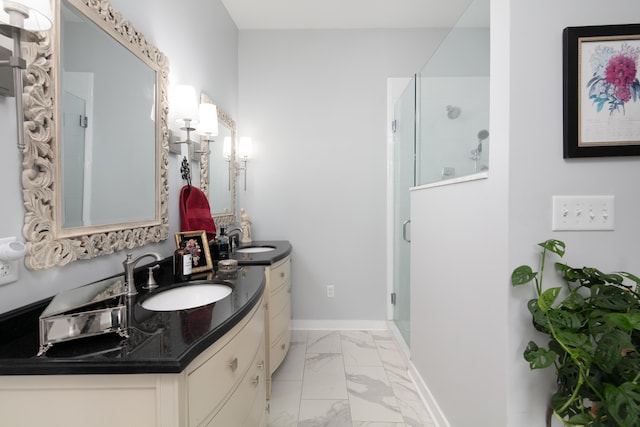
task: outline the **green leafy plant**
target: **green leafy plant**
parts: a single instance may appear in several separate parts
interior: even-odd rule
[[[511,280],[513,287],[533,282],[538,297],[527,302],[527,307],[531,314],[534,328],[549,338],[546,346],[530,341],[524,352],[524,357],[532,369],[542,369],[554,366],[557,376],[557,391],[551,396],[550,405],[556,417],[568,426],[621,427],[640,426],[640,295],[638,291],[639,278],[632,274],[625,272],[606,274],[595,268],[588,267],[574,268],[556,261],[555,267],[565,286],[543,289],[543,275],[547,256],[551,253],[563,258],[566,243],[558,240],[549,240],[538,244],[542,249],[538,273],[525,264],[513,270]]]

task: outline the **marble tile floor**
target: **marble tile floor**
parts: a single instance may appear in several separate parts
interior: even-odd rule
[[[291,346],[286,358],[274,375],[272,381],[272,394],[269,404],[268,427],[434,427],[433,423],[414,386],[408,376],[406,359],[389,331],[293,331]]]

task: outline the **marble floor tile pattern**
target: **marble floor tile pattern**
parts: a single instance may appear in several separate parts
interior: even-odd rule
[[[430,417],[408,375],[406,359],[389,331],[293,331],[291,346],[285,360],[273,376],[271,399],[269,403],[268,427],[434,427]]]

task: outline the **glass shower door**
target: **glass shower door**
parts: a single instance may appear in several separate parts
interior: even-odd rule
[[[409,188],[415,185],[415,125],[416,121],[415,86],[415,78],[413,78],[394,107],[394,192],[394,271],[392,300],[393,308],[393,320],[408,347],[410,346],[410,201]]]

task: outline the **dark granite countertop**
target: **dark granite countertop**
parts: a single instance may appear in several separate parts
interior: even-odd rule
[[[236,250],[246,247],[273,247],[274,250],[265,252],[251,253],[239,253],[235,252],[232,257],[237,260],[239,265],[272,265],[291,254],[292,247],[289,241],[255,241],[248,244],[240,244]]]
[[[54,344],[43,356],[36,357],[39,347],[39,317],[49,301],[41,302],[9,313],[0,317],[0,375],[109,374],[154,373],[177,373],[182,371],[194,358],[227,332],[249,313],[262,296],[264,289],[264,270],[258,267],[244,266],[236,275],[224,277],[234,286],[231,294],[223,299],[211,304],[187,310],[160,312],[146,310],[139,303],[149,292],[139,290],[132,312],[132,320],[128,339],[112,333]],[[156,280],[160,287],[155,292],[163,288],[181,285],[172,283],[171,257],[162,262],[162,268],[156,272]],[[213,273],[205,273],[204,279],[212,279]]]
[[[54,344],[43,356],[36,357],[39,347],[39,317],[52,299],[43,300],[7,313],[0,315],[0,375],[46,375],[103,374],[179,373],[196,357],[231,329],[254,308],[263,295],[265,284],[264,269],[259,266],[273,264],[291,253],[291,245],[285,241],[265,241],[243,246],[275,246],[274,251],[252,254],[235,254],[241,267],[237,274],[216,277],[231,281],[234,291],[228,296],[212,304],[192,309],[167,312],[155,312],[144,309],[139,303],[149,293],[141,289],[140,283],[145,283],[147,276],[147,266],[139,266],[135,271],[138,294],[133,305],[131,326],[128,339],[112,333]],[[153,274],[160,288],[152,292],[175,285],[172,275],[172,257],[168,257],[160,263],[162,267]],[[213,272],[193,275],[192,279],[213,279]]]

